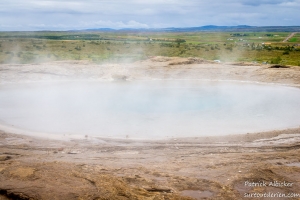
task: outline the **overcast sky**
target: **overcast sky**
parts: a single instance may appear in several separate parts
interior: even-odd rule
[[[174,27],[191,27],[209,25],[241,25],[264,26],[285,26],[300,25],[300,0],[0,0],[0,31],[21,30],[65,30],[76,29],[99,28],[151,28]]]

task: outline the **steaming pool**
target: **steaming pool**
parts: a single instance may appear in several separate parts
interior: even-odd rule
[[[164,139],[169,138],[211,136],[248,133],[296,127],[300,126],[300,89],[289,87],[267,84],[261,84],[234,82],[206,81],[145,81],[109,82],[92,81],[84,82],[34,83],[0,85],[0,130],[5,128],[16,130],[20,133],[51,137],[79,137],[83,139],[86,135],[90,136],[110,138],[148,139]]]

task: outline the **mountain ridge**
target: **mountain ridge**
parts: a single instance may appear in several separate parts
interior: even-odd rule
[[[94,28],[79,30],[71,30],[74,31],[92,31],[119,32],[129,31],[138,32],[200,32],[219,31],[226,31],[231,32],[238,31],[242,31],[247,32],[245,31],[264,32],[295,32],[299,32],[300,30],[300,26],[252,26],[246,25],[228,26],[206,25],[205,26],[193,27],[178,27],[156,28],[124,28],[120,29],[108,28]]]

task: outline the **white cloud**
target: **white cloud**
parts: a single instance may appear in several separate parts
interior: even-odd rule
[[[98,21],[90,22],[80,21],[76,23],[72,24],[64,24],[60,23],[54,24],[43,24],[45,23],[37,24],[29,24],[23,28],[28,27],[28,28],[24,30],[32,30],[30,29],[39,30],[73,30],[80,29],[101,28],[112,28],[116,29],[133,28],[142,28],[146,29],[150,27],[146,24],[137,22],[138,21],[131,20],[126,22],[120,21],[115,22],[111,21],[104,21],[100,20]],[[13,29],[14,28],[22,28],[22,27],[23,26],[19,25],[17,27],[13,26],[5,25],[0,25],[0,27]]]
[[[220,25],[236,25],[240,24],[255,25],[299,25],[300,19],[299,11],[300,7],[300,0],[217,0],[213,1],[209,0],[187,0],[185,1],[179,0],[97,0],[15,0],[0,0],[0,30],[36,30],[47,29],[64,30],[94,28],[148,28],[200,26],[211,24]]]
[[[129,22],[117,21],[119,22],[105,21],[100,20],[96,22],[90,22],[88,23],[82,22],[82,25],[86,27],[99,27],[114,28],[118,29],[127,28],[148,28],[150,27],[146,24],[142,23],[132,20],[128,21]]]
[[[246,5],[257,6],[261,5],[266,4],[276,5],[289,2],[294,2],[294,0],[242,0],[241,2]]]

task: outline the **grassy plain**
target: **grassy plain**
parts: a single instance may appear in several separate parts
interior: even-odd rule
[[[300,66],[300,34],[298,33],[287,42],[281,42],[291,33],[285,32],[185,32],[181,33],[167,32],[97,32],[93,31],[89,32],[0,32],[0,63],[29,63],[65,60],[89,60],[96,63],[109,62],[129,62],[144,59],[151,56],[190,57],[197,57],[212,60],[219,60],[222,62],[249,62],[268,63]]]

